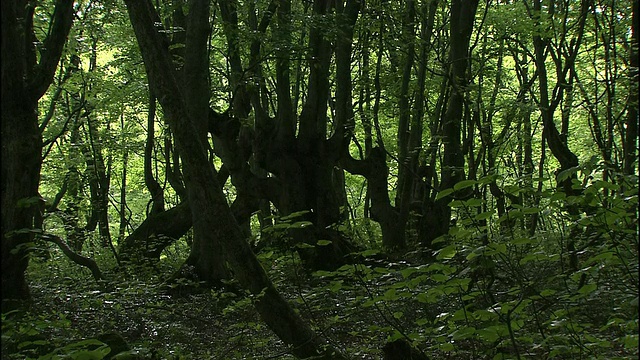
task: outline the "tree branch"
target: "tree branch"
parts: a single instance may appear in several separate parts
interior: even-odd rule
[[[45,93],[52,82],[54,77],[55,71],[63,51],[73,20],[73,0],[57,0],[52,19],[50,31],[43,42],[40,61],[35,67],[33,77],[28,81],[27,92],[32,99],[39,99]]]
[[[40,237],[44,240],[57,244],[65,255],[76,264],[86,267],[91,271],[93,276],[96,281],[106,280],[99,268],[96,262],[92,259],[81,255],[75,252],[69,247],[67,243],[58,236],[51,234],[44,234]]]

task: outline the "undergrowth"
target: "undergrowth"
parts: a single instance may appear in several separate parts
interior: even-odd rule
[[[258,255],[279,290],[320,333],[355,359],[380,359],[384,343],[402,338],[433,359],[625,359],[638,357],[638,245],[633,200],[637,201],[637,190],[604,199],[598,195],[606,184],[595,183],[577,198],[554,192],[544,193],[538,207],[516,207],[502,216],[484,210],[484,199],[473,199],[451,203],[458,217],[458,226],[437,241],[439,249],[425,257],[422,253],[406,254],[400,259],[385,257],[374,249],[359,254],[363,263],[346,265],[334,271],[305,272],[295,252],[271,246],[263,248]],[[97,251],[95,257],[109,280],[105,283],[92,282],[90,273],[66,260],[57,250],[51,250],[51,259],[33,258],[28,273],[33,301],[26,309],[2,314],[2,359],[108,359],[117,343],[107,341],[104,334],[116,334],[126,345],[115,359],[287,359],[294,357],[262,322],[252,306],[252,297],[241,292],[212,289],[191,282],[189,292],[174,291],[162,281],[178,268],[188,252],[185,244],[178,243],[166,251],[161,262],[153,267],[118,267],[108,254]],[[524,226],[513,226],[530,220],[534,215],[544,220],[544,226],[530,236]],[[592,210],[569,214],[565,211],[568,203]]]

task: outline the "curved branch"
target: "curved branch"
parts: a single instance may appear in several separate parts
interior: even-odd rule
[[[58,236],[51,234],[44,234],[40,237],[44,240],[57,244],[65,255],[76,264],[86,267],[91,271],[93,276],[96,281],[106,280],[99,268],[96,262],[92,259],[81,255],[75,252],[69,247],[67,243]]]

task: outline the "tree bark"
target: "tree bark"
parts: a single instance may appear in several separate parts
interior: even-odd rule
[[[349,1],[344,4],[335,4],[323,1],[315,1],[313,5],[313,16],[327,19],[331,13],[336,12],[336,27],[339,34],[334,47],[326,36],[326,28],[319,22],[311,22],[307,60],[309,64],[309,84],[305,103],[299,118],[299,132],[295,138],[296,123],[293,111],[297,104],[283,104],[291,101],[288,89],[286,61],[277,60],[277,77],[278,107],[275,121],[269,118],[257,99],[262,97],[252,93],[256,124],[253,135],[253,152],[257,165],[274,175],[277,190],[266,195],[283,216],[306,211],[298,220],[309,221],[314,225],[290,231],[289,235],[293,243],[305,242],[316,248],[299,249],[300,256],[309,269],[329,269],[338,267],[347,261],[346,255],[356,249],[337,228],[346,218],[343,176],[342,170],[336,167],[347,149],[348,140],[353,127],[353,117],[351,87],[351,52],[354,24],[359,13],[360,1]],[[333,129],[329,129],[327,113],[331,87],[329,81],[331,58],[335,48],[336,60],[336,116]],[[287,2],[278,11],[278,31],[282,32],[287,25]],[[329,245],[316,246],[317,240],[331,240]],[[252,57],[256,56],[256,47],[252,46]],[[227,15],[228,22],[233,22],[234,18]],[[264,27],[260,26],[257,31],[263,31]],[[252,70],[255,77],[261,77]]]
[[[362,160],[356,160],[350,157],[344,159],[342,163],[346,170],[353,174],[363,175],[367,180],[368,184],[368,193],[370,197],[371,204],[370,211],[371,219],[379,223],[381,228],[383,246],[387,249],[394,249],[398,244],[403,242],[405,232],[404,223],[400,221],[400,215],[395,206],[391,205],[388,190],[388,167],[386,161],[386,157],[385,150],[379,147],[374,147],[371,151],[368,157]]]
[[[127,173],[129,152],[126,145],[125,130],[124,113],[121,113],[121,119],[122,149],[122,169],[120,193],[119,215],[119,219],[118,242],[122,241],[125,236],[126,229],[129,224],[129,217],[127,217],[128,206],[127,205]]]
[[[108,213],[109,201],[110,175],[110,166],[105,161],[102,152],[102,148],[101,141],[97,127],[97,120],[92,119],[88,109],[86,116],[87,124],[87,140],[82,149],[84,153],[87,168],[91,198],[91,215],[87,225],[87,230],[92,231],[97,227],[100,237],[100,242],[102,246],[107,247],[111,244],[111,238]]]

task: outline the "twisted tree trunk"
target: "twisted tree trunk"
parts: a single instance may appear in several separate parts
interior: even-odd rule
[[[255,296],[255,305],[262,318],[281,339],[292,347],[292,353],[301,358],[342,359],[345,357],[330,346],[309,327],[278,292],[270,280],[247,242],[242,236],[241,230],[232,214],[218,181],[216,171],[208,161],[203,143],[197,133],[192,113],[188,112],[183,93],[178,85],[173,66],[170,61],[166,39],[154,26],[160,23],[157,13],[149,0],[126,0],[127,9],[139,44],[150,84],[156,93],[177,141],[177,145],[183,159],[185,179],[193,220],[199,222],[213,233],[212,238],[219,239],[225,256],[238,282]],[[207,0],[193,0],[190,5],[202,2]]]

